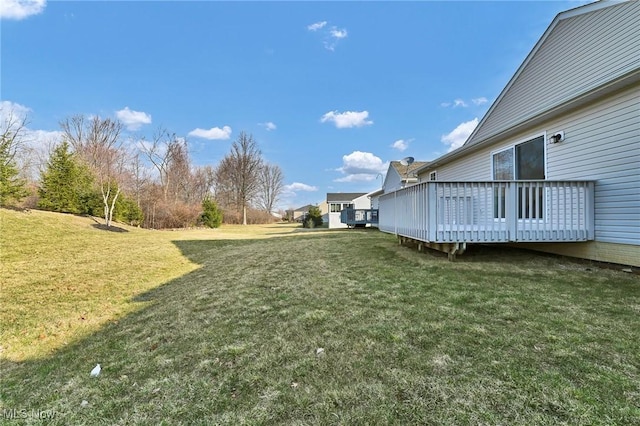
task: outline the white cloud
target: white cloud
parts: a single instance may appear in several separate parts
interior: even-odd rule
[[[197,128],[188,133],[189,137],[190,136],[212,140],[224,140],[229,139],[231,134],[232,130],[229,126],[223,126],[223,128],[215,127],[207,130],[205,129]]]
[[[347,38],[348,33],[347,29],[343,28],[339,28],[335,26],[331,26],[330,28],[326,28],[328,23],[327,21],[320,21],[307,26],[307,30],[313,32],[317,32],[319,31],[323,38],[323,45],[327,50],[334,51],[337,44],[340,40]]]
[[[141,126],[145,124],[151,124],[152,120],[152,116],[144,112],[131,110],[130,110],[128,106],[123,109],[116,111],[116,117],[126,126],[128,130],[134,131],[140,129]]]
[[[369,114],[368,111],[363,111],[359,112],[353,111],[348,111],[341,113],[337,111],[330,111],[323,115],[320,121],[323,123],[328,122],[333,122],[337,128],[344,128],[361,127],[373,124],[373,121],[367,119]]]
[[[32,110],[23,105],[9,101],[0,101],[0,126],[4,128],[10,127],[13,131],[18,131],[21,126],[20,143],[18,147],[19,154],[16,159],[24,173],[32,179],[37,179],[40,170],[46,163],[52,148],[62,140],[63,135],[62,131],[34,130],[27,127],[29,123],[28,116]]]
[[[22,122],[27,116],[31,109],[23,105],[9,101],[0,101],[0,118],[3,124],[9,120]]]
[[[48,147],[53,144],[56,144],[62,141],[63,135],[64,135],[62,131],[54,130],[55,131],[39,130],[33,130],[27,129],[25,133],[25,139],[30,146],[34,148],[43,147]]]
[[[63,133],[60,131],[34,130],[28,128],[28,114],[32,111],[29,107],[9,101],[0,101],[0,119],[3,127],[10,124],[15,128],[25,123],[22,132],[23,141],[26,148],[39,149],[43,147],[48,148],[51,144],[58,143],[62,138]]]
[[[462,146],[477,126],[479,122],[478,118],[474,118],[472,121],[464,122],[459,125],[452,131],[446,135],[442,135],[441,140],[445,144],[450,146],[447,152],[450,152]]]
[[[326,26],[327,22],[328,21],[320,21],[313,24],[307,26],[307,29],[310,31],[316,31]]]
[[[347,175],[334,181],[339,182],[345,182],[368,181],[374,180],[379,173],[383,173],[387,170],[389,163],[383,163],[381,159],[370,152],[355,151],[350,154],[343,156],[343,166],[335,170]]]
[[[460,99],[455,99],[453,102],[453,106],[454,108],[459,107],[467,107],[468,105],[464,100]]]
[[[330,36],[336,39],[339,39],[346,38],[348,34],[346,29],[338,29],[335,26],[331,28],[329,32]]]
[[[469,102],[459,98],[458,98],[451,102],[442,102],[439,106],[446,108],[450,107],[455,108],[459,107],[466,108],[470,106]],[[476,98],[472,98],[470,102],[474,105],[479,106],[488,103],[488,99],[485,97],[480,97]]]
[[[334,182],[339,182],[343,183],[348,182],[346,183],[353,182],[367,182],[372,181],[375,179],[376,175],[370,174],[353,174],[342,178],[334,179]]]
[[[22,20],[32,15],[36,15],[42,12],[46,5],[46,0],[2,0],[0,3],[0,18],[7,19]]]
[[[298,192],[296,191],[313,192],[318,191],[318,187],[309,185],[302,183],[298,182],[294,182],[294,183],[287,185],[284,186],[284,190],[288,192]]]
[[[264,123],[259,123],[259,125],[263,126],[268,131],[272,131],[277,129],[277,126],[272,122],[266,122]]]
[[[405,151],[413,140],[414,139],[403,140],[405,139],[399,139],[394,142],[391,146],[392,148],[396,149],[401,152]]]

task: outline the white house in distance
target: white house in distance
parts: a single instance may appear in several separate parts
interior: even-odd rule
[[[422,161],[414,161],[410,164],[406,166],[402,165],[400,161],[391,161],[383,184],[383,190],[387,191],[399,189],[408,185],[413,184],[418,182],[418,177],[416,171],[424,167],[430,163]]]
[[[313,207],[312,203],[304,206],[289,210],[289,214],[293,221],[301,221],[304,216],[308,213],[309,209],[309,208]]]
[[[393,191],[418,182],[418,178],[416,171],[427,165],[429,162],[421,161],[414,161],[410,164],[406,166],[402,165],[400,161],[391,161],[390,163],[381,189],[369,193],[368,196],[371,201],[371,209],[379,209],[379,197],[386,192]]]
[[[341,223],[341,211],[346,208],[361,209],[371,209],[371,203],[367,193],[327,193],[327,202],[329,209],[328,218],[329,216],[328,225],[329,228],[347,228],[347,224]]]
[[[380,229],[434,248],[443,249],[453,257],[471,243],[509,243],[540,251],[640,267],[640,1],[611,2],[601,1],[566,11],[557,15],[463,146],[417,169],[418,182],[406,188],[383,193],[379,200]]]

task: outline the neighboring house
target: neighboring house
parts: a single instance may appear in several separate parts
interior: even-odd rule
[[[371,209],[379,209],[379,197],[386,192],[390,192],[418,182],[416,171],[429,164],[428,162],[420,161],[415,161],[411,164],[407,166],[403,166],[400,161],[391,161],[390,163],[381,189],[369,193],[368,196],[371,200]]]
[[[326,201],[329,207],[328,220],[328,224],[329,228],[347,228],[347,224],[341,223],[341,216],[340,212],[344,209],[348,208],[361,209],[371,209],[371,204],[370,200],[367,196],[367,193],[327,193],[327,197]]]
[[[372,209],[378,209],[379,207],[379,198],[383,193],[384,195],[384,189],[378,189],[380,190],[373,191],[367,194],[367,196],[370,200],[370,204]]]
[[[308,213],[309,209],[309,208],[314,207],[311,203],[307,205],[303,206],[296,209],[292,210],[292,217],[294,221],[302,221],[304,217]]]
[[[329,206],[326,200],[319,203],[318,206],[320,209],[323,221],[323,224],[327,224],[329,221]]]
[[[599,261],[640,266],[640,1],[613,2],[599,1],[558,14],[463,146],[419,168],[417,185],[380,195],[380,229],[449,252],[451,256],[463,251],[468,243],[513,243],[536,250]]]
[[[391,161],[383,183],[382,189],[387,192],[405,187],[418,182],[417,171],[430,163],[421,161],[415,161],[407,166],[402,165],[400,161]]]

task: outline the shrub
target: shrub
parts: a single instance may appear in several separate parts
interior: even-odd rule
[[[134,226],[140,226],[144,219],[143,212],[136,202],[131,198],[121,193],[116,202],[114,214],[114,218],[116,221],[125,223]]]
[[[209,198],[205,198],[202,203],[202,207],[203,211],[200,217],[200,222],[205,226],[212,228],[217,228],[221,225],[222,221],[222,212],[218,207],[215,201]]]
[[[319,207],[315,206],[310,207],[308,212],[305,216],[303,220],[303,227],[308,228],[313,228],[317,227],[322,226],[323,223],[322,214]]]

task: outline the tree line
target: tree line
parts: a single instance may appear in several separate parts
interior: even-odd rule
[[[111,226],[114,221],[155,229],[188,227],[202,225],[212,226],[221,223],[264,223],[273,221],[276,207],[284,188],[284,178],[280,166],[266,162],[253,136],[242,131],[232,144],[229,152],[217,165],[195,166],[191,159],[187,140],[165,129],[158,129],[150,139],[133,140],[124,138],[122,122],[114,119],[79,115],[69,117],[60,122],[62,137],[50,150],[44,163],[39,167],[37,179],[33,179],[26,169],[28,152],[24,150],[29,133],[26,128],[26,118],[20,119],[10,113],[3,115],[0,132],[0,207],[21,206],[68,213],[87,214],[104,219],[106,225]]]

